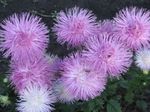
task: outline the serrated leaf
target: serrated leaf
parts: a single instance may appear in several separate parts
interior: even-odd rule
[[[110,100],[107,104],[107,112],[123,112],[121,110],[120,103],[118,101],[111,99],[113,100]]]

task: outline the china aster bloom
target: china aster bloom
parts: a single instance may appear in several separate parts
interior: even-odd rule
[[[150,69],[150,50],[145,48],[143,49],[141,49],[136,52],[136,58],[135,56],[136,60],[135,62],[137,66],[143,70],[149,71]]]
[[[94,35],[96,27],[96,21],[95,23],[96,18],[91,11],[89,11],[85,9],[81,9],[77,7],[73,7],[75,8],[68,9],[66,12],[62,11],[59,13],[56,19],[56,22],[53,28],[54,33],[55,32],[57,36],[57,40],[59,43],[64,44],[66,42],[73,47],[82,45],[85,41],[88,38],[92,35]]]
[[[12,61],[11,68],[11,73],[10,78],[12,85],[14,85],[16,90],[20,92],[21,90],[22,92],[22,89],[26,88],[28,85],[35,84],[41,87],[42,86],[48,86],[52,85],[52,81],[54,76],[52,75],[54,74],[51,74],[53,70],[51,67],[51,66],[45,58],[42,58],[34,62],[30,62],[30,63],[28,62],[24,64],[20,64],[13,62]]]
[[[93,69],[92,68],[89,64],[87,64],[84,58],[78,54],[74,54],[76,55],[73,55],[68,58],[64,59],[64,61],[62,65],[62,82],[64,86],[64,88],[68,90],[74,96],[76,100],[88,100],[93,98],[99,95],[105,88],[106,80],[106,74],[103,72],[98,71]]]
[[[45,54],[45,57],[49,63],[50,65],[51,63],[51,69],[52,67],[53,71],[54,74],[58,72],[60,68],[61,63],[61,59],[57,56],[55,56],[51,54]]]
[[[75,100],[75,98],[71,92],[66,88],[65,87],[61,79],[57,79],[59,80],[56,80],[53,86],[53,88],[54,92],[57,97],[58,101],[65,103],[73,103]]]
[[[19,100],[17,104],[17,110],[20,112],[52,112],[50,111],[54,110],[53,105],[54,102],[55,104],[56,99],[54,94],[53,94],[52,90],[42,87],[40,88],[36,86],[30,86],[28,87],[21,92],[19,96]]]
[[[98,25],[97,32],[99,34],[105,33],[108,34],[113,34],[115,25],[113,21],[109,20],[103,20],[105,21],[100,21]]]
[[[24,62],[22,61],[26,62],[28,60],[33,61],[31,60],[35,60],[38,58],[42,56],[45,51],[46,46],[47,48],[48,38],[47,39],[48,35],[47,36],[48,31],[47,27],[41,22],[41,18],[38,17],[30,14],[31,13],[23,13],[21,14],[15,14],[4,20],[0,25],[2,28],[0,32],[0,34],[3,38],[3,43],[2,41],[1,48],[2,50],[6,51],[4,55],[7,56],[5,57],[11,56],[12,60],[14,60]]]
[[[113,36],[109,35],[99,35],[98,37],[94,37],[90,39],[86,46],[86,50],[83,51],[83,56],[85,56],[88,63],[92,65],[94,68],[102,71],[106,71],[110,76],[116,76],[116,77],[120,76],[121,73],[126,72],[129,67],[131,63],[132,52],[115,38]]]
[[[134,50],[140,49],[140,48],[144,46],[145,47],[149,46],[150,36],[150,12],[145,10],[146,9],[138,9],[134,7],[135,8],[127,8],[120,11],[115,18],[114,17],[116,27],[115,30],[115,35],[119,37],[121,41],[122,41],[128,45],[128,46]]]

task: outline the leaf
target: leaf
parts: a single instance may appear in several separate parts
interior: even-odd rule
[[[123,112],[121,110],[120,103],[118,101],[111,99],[107,104],[107,112]]]
[[[129,103],[129,104],[133,103],[134,99],[133,101],[134,97],[134,93],[131,91],[132,92],[127,92],[127,94],[125,96],[125,101]]]
[[[86,103],[85,104],[83,111],[86,112],[93,112],[93,110],[97,110],[95,102],[95,100],[91,100],[93,101],[90,101]]]
[[[90,112],[95,109],[95,103],[92,101],[88,103],[89,112]]]
[[[128,87],[128,81],[126,80],[120,80],[119,82],[119,86],[125,89],[128,89],[129,85]]]
[[[107,87],[107,95],[111,95],[116,94],[117,87],[117,83],[113,83],[115,84],[108,84]]]
[[[138,100],[137,99],[136,104],[137,107],[145,112],[148,106],[146,102],[143,100]]]

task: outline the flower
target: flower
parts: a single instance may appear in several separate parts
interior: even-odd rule
[[[95,23],[96,18],[91,11],[85,10],[86,9],[81,9],[77,7],[73,7],[75,8],[68,9],[66,12],[62,11],[59,13],[56,19],[56,22],[53,28],[53,31],[56,33],[57,37],[57,41],[62,44],[65,44],[63,43],[67,42],[69,46],[70,45],[74,47],[82,45],[86,40],[88,38],[92,35],[94,35],[96,28],[96,21]]]
[[[127,8],[120,11],[114,19],[116,27],[115,30],[115,35],[119,37],[121,41],[125,43],[131,48],[134,50],[136,50],[142,48],[143,46],[146,47],[150,45],[149,43],[150,39],[150,13],[144,9],[138,9],[135,7],[131,8]]]
[[[145,48],[143,49],[141,49],[136,52],[136,56],[135,57],[136,61],[135,62],[137,66],[143,70],[149,71],[150,69],[150,50]]]
[[[57,56],[55,56],[51,54],[45,54],[45,57],[49,63],[50,65],[51,63],[51,67],[53,71],[53,74],[55,74],[59,71],[61,63],[61,59]]]
[[[42,58],[38,60],[33,63],[29,62],[24,64],[20,64],[13,62],[12,61],[11,68],[12,69],[11,72],[12,72],[10,76],[11,84],[15,86],[15,90],[16,88],[19,92],[21,91],[29,85],[33,84],[37,85],[41,87],[42,86],[48,86],[48,88],[51,84],[52,86],[52,81],[54,80],[53,77],[54,77],[52,73],[53,69],[51,69],[51,66],[45,58]]]
[[[46,58],[51,67],[51,71],[50,74],[52,75],[54,80],[55,80],[60,77],[60,73],[59,75],[61,65],[62,59],[61,59],[57,56],[55,56],[51,54],[45,54],[45,58]]]
[[[75,99],[72,93],[66,88],[65,87],[61,79],[61,78],[57,80],[56,80],[53,86],[54,92],[57,97],[58,101],[65,103],[72,103],[76,100]]]
[[[19,96],[19,100],[17,104],[17,110],[20,112],[50,112],[54,109],[53,107],[53,103],[55,103],[56,99],[54,93],[53,95],[52,90],[42,87],[40,88],[36,86],[29,86],[21,92]]]
[[[89,42],[88,42],[86,46],[86,50],[83,51],[83,55],[86,59],[88,63],[92,65],[95,69],[103,71],[106,71],[110,76],[114,76],[116,77],[120,76],[121,73],[126,72],[130,65],[132,61],[131,62],[132,53],[131,51],[116,39],[113,36],[109,35],[103,35],[105,34],[95,37],[91,38]]]
[[[6,51],[4,55],[7,56],[5,57],[11,56],[12,60],[18,61],[21,62],[25,62],[29,60],[31,61],[36,60],[37,60],[37,58],[41,57],[45,51],[46,46],[47,48],[48,38],[48,30],[46,26],[41,22],[41,18],[38,17],[30,14],[31,13],[23,13],[21,14],[15,14],[4,20],[2,24],[0,24],[0,25],[2,28],[1,32],[0,30],[0,34],[3,38],[3,41],[1,46],[0,46],[3,51]]]
[[[62,65],[62,73],[61,71],[62,77],[62,82],[64,86],[64,88],[70,92],[75,98],[75,100],[88,100],[97,96],[105,89],[105,85],[107,80],[105,73],[97,71],[93,69],[92,68],[89,64],[88,65],[83,57],[82,59],[82,56],[78,54],[75,54],[69,57],[70,58],[65,58]]]
[[[99,34],[105,33],[108,34],[113,34],[115,26],[114,21],[108,20],[103,20],[105,21],[100,21],[98,25],[97,32]]]

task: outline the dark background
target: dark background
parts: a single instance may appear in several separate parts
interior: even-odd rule
[[[78,6],[84,8],[86,8],[92,10],[94,14],[98,17],[98,20],[108,19],[112,19],[119,10],[126,7],[133,6],[150,9],[150,0],[0,0],[0,22],[1,22],[6,18],[14,13],[29,12],[30,12],[37,15],[41,17],[47,26],[51,29],[54,23],[54,19],[56,15],[56,13],[67,8]],[[7,73],[8,75],[9,67],[9,59],[5,59],[0,52],[0,94],[2,94],[10,96],[10,99],[15,102],[16,97],[12,90],[8,87],[9,84],[5,84],[4,85],[3,80],[6,76]],[[76,49],[67,49],[66,45],[61,46],[57,43],[53,33],[51,32],[50,31],[49,36],[50,42],[47,51],[53,54],[57,54],[60,57],[62,57]],[[143,111],[136,109],[134,110],[135,101],[127,109],[127,111],[122,111],[125,112],[150,112],[149,109]],[[15,105],[13,104],[8,107],[2,106],[0,106],[0,112],[13,112],[12,110],[14,109]],[[146,95],[148,106],[150,101],[150,96]],[[104,108],[104,110],[100,112],[106,112]],[[125,106],[127,104],[121,103]],[[84,112],[79,110],[78,112]],[[68,111],[61,111],[63,112],[67,112]],[[68,112],[69,112],[73,112],[69,110]],[[58,106],[58,108],[60,107],[62,106]],[[8,88],[6,88],[7,85]],[[69,107],[64,107],[67,108]],[[90,111],[93,112],[95,111]]]

